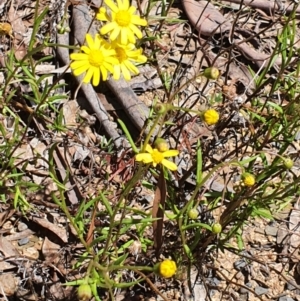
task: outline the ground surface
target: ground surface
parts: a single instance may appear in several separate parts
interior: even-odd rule
[[[50,41],[69,45],[82,42],[99,3],[42,1],[38,3],[30,1],[1,1],[0,6],[2,28],[7,21],[12,27],[12,35],[1,35],[2,94],[7,96],[0,105],[1,142],[3,161],[1,169],[2,174],[19,173],[17,186],[15,177],[1,177],[0,247],[1,257],[0,292],[3,300],[76,300],[76,289],[62,284],[84,277],[86,267],[74,268],[76,263],[85,250],[72,226],[53,198],[62,198],[62,194],[52,176],[54,170],[67,188],[64,194],[70,212],[75,216],[82,201],[96,198],[100,191],[106,191],[108,201],[114,207],[124,184],[132,178],[136,170],[132,152],[116,122],[117,118],[123,119],[136,142],[142,140],[142,127],[154,100],[165,102],[173,95],[173,105],[202,111],[212,105],[220,112],[221,122],[215,127],[208,127],[191,113],[170,116],[170,126],[165,129],[164,136],[169,139],[171,146],[180,150],[179,169],[174,180],[180,193],[176,200],[179,208],[189,198],[195,186],[195,157],[197,140],[201,140],[203,151],[203,171],[208,173],[214,165],[236,158],[248,158],[265,149],[265,161],[254,166],[258,174],[263,164],[269,165],[281,150],[277,140],[266,139],[269,133],[262,123],[251,122],[248,112],[256,112],[250,100],[259,95],[267,103],[270,96],[278,106],[287,106],[291,98],[287,91],[273,89],[272,80],[297,70],[299,37],[299,14],[294,19],[295,32],[293,46],[296,50],[288,65],[282,71],[282,58],[277,55],[264,77],[269,81],[258,89],[253,78],[258,77],[270,62],[269,58],[278,46],[278,38],[294,5],[293,1],[254,1],[247,6],[238,1],[223,1],[213,2],[184,0],[172,3],[163,24],[159,19],[164,9],[161,2],[155,2],[149,13],[148,35],[158,35],[154,44],[148,41],[143,44],[149,62],[140,68],[140,74],[127,83],[110,81],[95,90],[83,90],[76,94],[77,83],[67,67],[69,60],[65,47],[44,47],[33,60],[52,54],[55,58],[39,65],[38,75],[50,74],[49,83],[59,80],[67,85],[55,89],[51,95],[64,95],[47,108],[44,116],[29,117],[38,104],[22,95],[35,95],[31,85],[22,80],[6,85],[8,52],[12,48],[19,62],[27,54],[34,23],[34,11],[37,4],[39,14],[48,7],[36,35],[35,47],[40,46],[47,35]],[[281,200],[284,204],[274,201],[274,221],[259,217],[249,219],[243,230],[243,252],[236,252],[240,243],[235,236],[227,241],[224,250],[208,247],[218,244],[218,236],[203,249],[200,243],[190,270],[180,268],[181,274],[169,281],[152,275],[151,280],[155,287],[146,282],[126,290],[116,289],[113,294],[117,300],[157,300],[162,298],[157,292],[163,294],[165,300],[300,300],[299,229],[298,187],[293,194]],[[236,168],[225,166],[206,182],[199,197],[213,198],[214,193],[221,197],[214,210],[208,214],[203,204],[199,220],[203,222],[220,221],[226,222],[224,217],[229,201],[226,193],[233,193],[240,178],[235,178]],[[130,228],[118,238],[119,242],[133,241],[128,250],[127,264],[149,264],[156,261],[153,249],[141,250],[134,230]],[[287,186],[297,185],[299,174],[299,143],[298,126],[286,130],[294,137],[283,153],[294,159],[294,167],[283,176]],[[127,201],[129,207],[147,212],[151,209],[155,198],[153,190],[140,185],[134,188]],[[85,214],[85,225],[98,238],[109,225],[109,219],[100,213],[106,208],[101,202],[96,202],[96,216],[92,206]],[[177,252],[179,231],[175,230],[173,221],[165,218],[163,253],[166,258]],[[211,81],[197,75],[204,69],[213,65],[220,70],[220,78]],[[61,21],[66,12],[70,15],[70,33],[57,34],[56,24],[66,25]],[[261,119],[277,115],[273,106],[266,106],[260,114]],[[281,182],[282,171],[270,179],[274,188]],[[145,239],[152,240],[151,226],[145,233]],[[222,94],[222,100],[210,103],[211,98]],[[99,290],[99,296],[104,299],[108,298],[107,292]],[[147,1],[139,3],[141,11],[145,12]],[[297,118],[298,112],[287,114],[287,119]],[[133,276],[128,272],[123,275],[129,282]],[[57,130],[59,117],[64,130]],[[6,164],[13,157],[14,169]],[[298,76],[294,74],[291,83],[297,82]],[[8,97],[11,88],[15,88],[13,96]],[[14,147],[5,151],[9,141]],[[254,143],[263,141],[259,150]],[[101,242],[95,248],[101,249],[105,243]],[[78,12],[84,12],[85,19]],[[112,137],[114,142],[106,142]]]

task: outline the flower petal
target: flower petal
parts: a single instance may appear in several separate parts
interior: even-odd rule
[[[128,42],[128,32],[127,28],[122,28],[121,31],[120,36],[120,40],[121,44],[126,45]]]
[[[106,12],[106,8],[102,7],[99,10],[99,11],[96,16],[97,19],[101,21],[110,21],[109,18],[108,14]]]
[[[113,77],[115,80],[119,80],[120,78],[120,65],[115,65],[114,68]]]
[[[127,9],[128,13],[132,15],[131,17],[133,17],[134,12],[135,14],[136,8],[137,7],[131,6],[128,8]]]
[[[153,147],[152,149],[151,145],[147,144],[145,149],[148,153],[152,154],[153,152]]]
[[[130,28],[130,32],[133,33],[140,39],[142,38],[142,33],[139,28],[132,23],[127,26]]]
[[[84,65],[80,67],[75,69],[73,72],[75,76],[79,76],[81,74],[85,72],[89,69],[89,66],[85,65]]]
[[[120,33],[121,29],[119,26],[116,26],[113,30],[110,35],[110,40],[112,41],[116,40]]]
[[[104,35],[113,30],[118,26],[115,22],[110,22],[112,23],[108,23],[101,28],[100,31],[101,34]]]
[[[129,60],[125,60],[123,63],[126,67],[126,68],[132,72],[133,73],[137,75],[138,73],[139,75],[139,71],[136,67],[136,66],[133,65]]]
[[[107,70],[104,66],[100,66],[101,73],[102,75],[103,81],[106,81],[108,76],[108,74]]]
[[[163,165],[167,168],[172,171],[176,171],[177,169],[177,165],[174,163],[168,160],[164,159],[163,159],[161,163]]]
[[[90,34],[86,34],[85,39],[88,46],[88,48],[93,49],[94,49],[94,41],[91,35]]]
[[[84,53],[72,53],[70,56],[71,60],[79,61],[80,60],[84,60],[88,61],[88,55]]]
[[[119,9],[115,4],[113,1],[109,0],[104,0],[105,4],[114,12],[115,12],[115,13],[119,11]]]
[[[136,161],[141,161],[146,164],[152,162],[153,160],[151,154],[145,153],[139,153],[141,154],[137,154],[135,157]]]
[[[92,85],[94,86],[98,86],[100,82],[100,69],[95,67],[93,67],[94,69],[93,76]]]
[[[90,66],[89,63],[86,61],[75,61],[71,63],[70,66],[72,70],[84,67],[86,67],[86,71]]]
[[[91,50],[88,46],[85,45],[81,46],[80,50],[81,48],[81,51],[85,52],[83,53],[88,55],[91,51]]]
[[[121,65],[122,74],[123,74],[125,80],[128,81],[131,79],[131,76],[129,71],[123,63]]]
[[[88,83],[90,82],[93,75],[93,71],[94,71],[92,67],[90,68],[89,68],[83,80],[84,83]]]
[[[103,62],[103,66],[104,68],[112,73],[114,72],[114,70],[113,65],[106,62]]]
[[[146,20],[141,18],[137,15],[133,15],[132,17],[131,15],[131,22],[136,25],[143,26],[147,26],[147,22]]]
[[[180,153],[179,152],[178,150],[169,150],[164,152],[163,151],[163,156],[166,157],[171,157],[176,156]]]

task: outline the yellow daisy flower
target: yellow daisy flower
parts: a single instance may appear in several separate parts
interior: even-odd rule
[[[115,41],[111,43],[111,47],[116,51],[116,56],[118,60],[118,64],[114,64],[114,70],[113,77],[116,81],[120,78],[121,72],[126,80],[129,81],[131,78],[131,73],[135,74],[139,74],[139,70],[138,69],[133,63],[134,62],[141,63],[145,63],[147,60],[146,56],[142,55],[142,49],[135,49],[135,48],[134,44],[131,44],[123,45]]]
[[[108,75],[108,71],[112,73],[114,72],[113,64],[114,65],[118,63],[118,61],[115,56],[116,54],[116,50],[107,48],[106,43],[97,33],[94,40],[90,34],[86,34],[86,41],[87,45],[82,46],[81,49],[82,53],[73,53],[69,56],[73,62],[69,65],[73,71],[74,75],[77,76],[85,72],[87,72],[83,80],[84,83],[89,83],[93,77],[92,84],[96,87],[99,83],[101,74],[103,81],[107,80]]]
[[[100,8],[99,12],[96,16],[97,20],[105,21],[109,22],[100,29],[100,33],[103,35],[110,33],[110,40],[113,41],[118,38],[119,42],[124,45],[128,44],[128,41],[133,44],[136,42],[135,35],[140,39],[142,38],[142,33],[137,26],[147,26],[147,21],[134,14],[137,8],[130,6],[129,0],[117,0],[117,5],[111,0],[104,0],[104,3],[111,9],[111,14],[107,13],[105,8]]]
[[[177,170],[177,166],[178,165],[164,158],[169,157],[177,156],[180,152],[177,150],[168,150],[164,152],[160,152],[157,148],[153,149],[150,145],[147,145],[146,148],[147,153],[141,153],[136,155],[136,161],[141,161],[146,164],[151,163],[152,163],[155,168],[157,164],[161,164],[172,171],[176,171]]]

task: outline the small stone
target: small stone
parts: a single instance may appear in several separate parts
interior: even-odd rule
[[[294,299],[288,296],[284,296],[280,297],[278,301],[296,301]]]
[[[267,225],[265,229],[266,236],[267,235],[274,236],[274,237],[276,236],[278,231],[278,227],[272,226]]]
[[[247,264],[245,260],[241,259],[242,260],[238,260],[234,262],[234,268],[239,271],[241,271]]]
[[[255,287],[255,293],[260,296],[265,294],[269,292],[267,291],[270,289],[259,286],[256,286],[258,287]]]
[[[26,248],[22,250],[23,255],[32,259],[38,259],[39,257],[39,253],[37,249],[33,247],[29,247],[29,248],[26,249]]]
[[[21,232],[27,229],[28,229],[28,227],[25,223],[21,222],[19,222],[17,228],[19,232]]]
[[[290,291],[295,290],[297,286],[297,283],[293,280],[291,280],[287,282],[287,290]]]
[[[29,242],[29,238],[28,237],[24,237],[26,238],[23,238],[18,241],[18,245],[21,246],[25,245]]]
[[[246,293],[241,293],[239,296],[239,301],[247,301],[248,299],[248,294]]]
[[[239,290],[241,294],[245,294],[249,293],[249,290],[245,289],[247,288],[241,287],[240,286],[240,290]],[[244,285],[250,288],[253,287],[251,286],[253,285],[249,282]]]

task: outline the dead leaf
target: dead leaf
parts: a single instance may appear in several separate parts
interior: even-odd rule
[[[204,35],[209,36],[214,33],[224,32],[224,30],[229,29],[231,26],[230,22],[214,7],[214,5],[206,1],[183,0],[182,3],[188,17],[193,26],[197,29],[200,34]]]
[[[163,235],[162,237],[163,227],[163,221],[165,204],[166,196],[166,185],[163,170],[161,169],[154,198],[153,202],[152,215],[153,218],[160,218],[157,220],[153,221],[153,235],[154,245],[156,253],[156,257],[158,258],[160,254],[163,241]]]
[[[1,212],[0,213],[0,227],[2,227],[5,222],[15,213],[15,210],[13,209],[9,210],[8,210]]]
[[[1,236],[0,237],[0,250],[3,254],[6,257],[10,257],[19,256],[20,254],[17,250],[5,237]]]
[[[294,206],[294,209],[291,210],[289,221],[289,230],[291,231],[290,242],[291,246],[294,248],[298,248],[300,244],[300,227],[299,223],[300,219],[300,207],[298,203],[297,202]]]
[[[68,237],[66,229],[62,227],[60,227],[52,223],[45,219],[34,217],[32,217],[32,220],[41,226],[51,231],[52,232],[65,243],[69,242],[68,241]]]
[[[42,253],[45,259],[48,263],[57,264],[59,260],[59,256],[58,255],[59,251],[61,248],[61,246],[52,242],[46,237],[45,237],[42,248]]]
[[[0,275],[0,294],[2,295],[9,296],[13,296],[17,289],[17,285],[16,284],[18,281],[13,275],[12,273],[5,273],[7,274]]]

